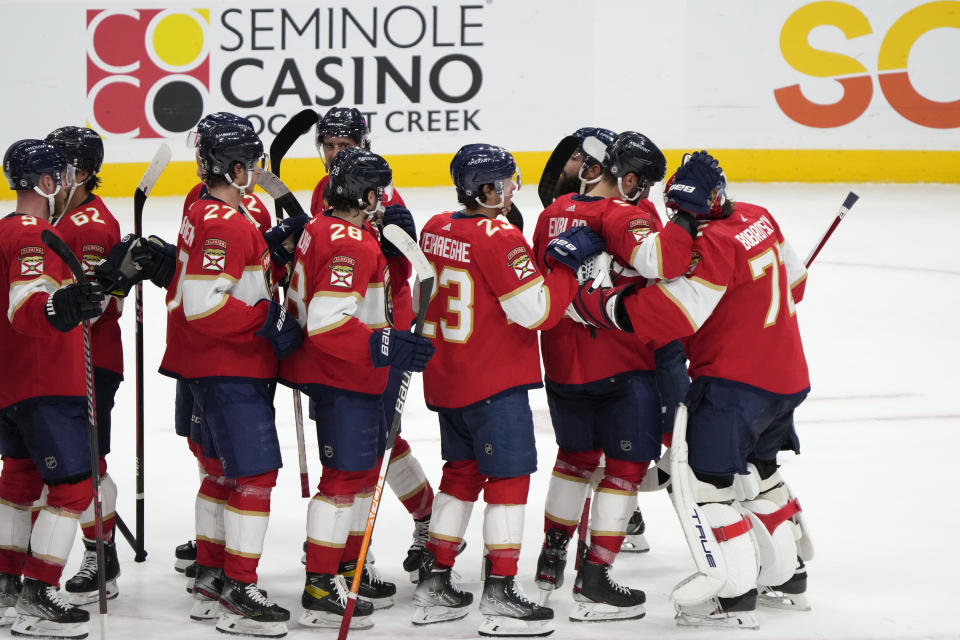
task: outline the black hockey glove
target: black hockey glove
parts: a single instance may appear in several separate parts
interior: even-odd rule
[[[263,325],[254,335],[260,336],[270,342],[273,347],[274,353],[278,361],[286,358],[298,349],[304,340],[304,333],[297,320],[287,313],[280,304],[272,300],[261,300],[257,305],[268,303],[267,317]]]
[[[505,214],[506,220],[522,232],[524,228],[524,221],[521,213],[514,202],[511,201],[511,207]]]
[[[407,331],[385,328],[373,332],[369,340],[371,360],[374,367],[390,366],[405,371],[422,372],[435,351],[434,347],[430,340]]]
[[[600,287],[595,289],[591,289],[591,282],[580,286],[572,302],[577,317],[572,319],[586,325],[603,329],[616,329],[630,333],[634,331],[631,321],[622,303],[623,297],[630,294],[636,287],[636,283],[631,283],[617,287],[608,288]]]
[[[303,229],[311,219],[308,214],[304,213],[293,217],[286,218],[276,225],[265,232],[264,237],[270,250],[274,263],[278,265],[285,265],[293,261],[296,247]]]
[[[149,279],[155,285],[161,288],[167,288],[172,280],[176,269],[177,250],[175,245],[169,244],[155,235],[151,235],[146,239],[142,239],[131,248],[131,255],[136,265],[140,268],[143,275],[142,279]]]
[[[47,319],[53,327],[62,332],[68,332],[85,320],[91,319],[100,315],[102,311],[101,305],[105,296],[100,283],[95,281],[69,284],[55,291],[48,297],[45,310]]]
[[[94,276],[108,294],[120,297],[125,297],[133,286],[145,278],[140,269],[135,263],[131,254],[132,246],[140,241],[140,237],[133,234],[128,234],[112,247],[106,258],[94,267]]]
[[[695,217],[687,211],[677,210],[674,215],[670,218],[670,222],[677,225],[689,234],[693,240],[696,240],[698,232],[698,223]]]
[[[415,223],[411,212],[406,207],[397,204],[386,207],[382,220],[382,226],[393,224],[399,227],[411,237],[416,243],[417,239],[417,233]],[[382,237],[381,240],[381,248],[382,252],[385,257],[397,257],[403,254],[388,240]]]
[[[547,257],[566,266],[576,272],[587,259],[602,252],[605,248],[605,242],[601,236],[587,226],[575,226],[564,231],[548,243],[545,252]],[[554,267],[548,260],[548,266]]]
[[[687,212],[699,218],[707,218],[712,205],[725,185],[725,179],[717,160],[704,151],[698,151],[690,156],[687,160],[677,171],[666,195],[666,207]]]

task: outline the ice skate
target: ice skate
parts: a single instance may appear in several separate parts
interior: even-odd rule
[[[99,592],[96,542],[83,539],[85,550],[81,566],[77,574],[68,580],[64,586],[72,605],[83,605],[98,601],[99,597]],[[116,598],[119,592],[116,580],[120,573],[120,568],[115,543],[104,544],[105,580],[106,594],[107,600]]]
[[[469,614],[469,607],[473,601],[472,593],[462,591],[453,580],[452,568],[440,569],[434,567],[435,557],[428,551],[424,549],[424,563],[420,566],[418,582],[413,601],[417,607],[412,622],[417,625],[424,625],[461,619]]]
[[[15,608],[22,589],[22,582],[20,576],[9,574],[0,574],[0,627],[7,627],[13,624],[17,615]]]
[[[403,569],[408,572],[410,582],[416,585],[419,579],[419,569],[424,560],[425,546],[429,536],[429,532],[430,516],[420,520],[414,520],[415,528],[412,536],[413,540],[406,557],[403,562]],[[463,552],[467,545],[466,541],[461,540],[457,552],[458,557]]]
[[[699,604],[687,606],[677,606],[675,618],[679,626],[694,626],[716,628],[726,628],[759,629],[759,623],[754,613],[757,591],[752,590],[741,596],[733,598],[715,598]]]
[[[537,564],[535,583],[541,591],[549,592],[562,586],[564,581],[564,571],[566,563],[566,554],[569,537],[564,531],[557,529],[552,529],[546,532],[544,541]],[[543,602],[546,598],[550,594],[542,594]]]
[[[256,583],[246,583],[227,578],[220,598],[221,612],[216,627],[218,631],[227,634],[271,638],[280,638],[287,634],[286,622],[290,619],[290,612],[273,602],[269,601],[257,587]]]
[[[640,509],[636,508],[630,518],[627,525],[625,537],[621,547],[621,552],[640,553],[649,551],[650,547],[644,536],[645,530],[645,524]]]
[[[195,561],[187,566],[184,571],[184,575],[187,579],[186,590],[188,594],[192,594],[194,590],[195,581],[197,573],[197,564]]]
[[[375,567],[369,566],[365,563],[361,578],[361,582],[358,593],[360,597],[369,601],[373,604],[374,609],[385,609],[395,605],[396,595],[396,584],[382,580],[378,571]],[[356,561],[341,564],[338,570],[338,574],[342,575],[349,587],[354,577],[356,565]]]
[[[184,573],[186,569],[196,561],[197,551],[195,539],[177,546],[175,550],[175,571],[179,573]]]
[[[23,582],[23,587],[16,605],[17,617],[11,629],[12,635],[23,637],[60,638],[79,639],[86,638],[88,634],[87,623],[91,615],[86,610],[72,606],[65,601],[55,587],[27,577]]]
[[[332,628],[339,629],[346,606],[349,589],[343,575],[315,574],[308,574],[301,601],[304,611],[298,620],[300,625],[311,627]],[[372,612],[375,607],[368,601],[358,597],[350,623],[350,629],[367,629],[373,626]]]
[[[224,580],[222,569],[198,565],[193,594],[194,603],[190,613],[190,619],[200,621],[220,618],[219,603],[220,595],[223,590]]]
[[[799,566],[794,575],[783,584],[776,586],[770,586],[758,585],[758,591],[757,604],[765,607],[801,611],[809,611],[811,607],[805,595],[807,576],[804,564],[799,560]]]
[[[550,635],[554,630],[553,619],[554,613],[552,609],[534,604],[524,594],[515,576],[487,576],[479,608],[482,618],[478,631],[480,636],[501,637],[525,637]]]
[[[573,591],[574,607],[569,616],[570,621],[585,622],[634,619],[645,617],[645,595],[643,591],[626,587],[617,583],[610,575],[611,566],[585,561],[581,565],[577,575]]]

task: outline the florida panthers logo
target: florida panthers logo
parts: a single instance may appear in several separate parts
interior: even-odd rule
[[[330,285],[350,289],[353,285],[353,278],[356,261],[354,258],[347,256],[335,256],[331,261],[329,266],[330,270]]]
[[[649,221],[641,218],[637,219],[631,220],[629,224],[629,231],[633,236],[636,244],[642,243],[651,232]]]
[[[20,276],[33,276],[42,275],[44,272],[43,249],[37,246],[21,247],[19,258],[20,262]]]
[[[225,267],[225,258],[227,247],[227,242],[216,238],[205,239],[202,249],[203,256],[202,269],[205,270],[222,272]]]
[[[702,256],[698,251],[694,251],[691,258],[690,264],[687,271],[686,270],[685,275],[688,275],[694,272],[702,260]]]
[[[95,244],[84,244],[82,247],[82,264],[84,273],[88,275],[92,273],[95,267],[105,259],[106,251],[103,246]]]
[[[521,246],[510,251],[507,255],[507,263],[514,271],[517,278],[521,281],[538,272],[531,259],[526,248]]]

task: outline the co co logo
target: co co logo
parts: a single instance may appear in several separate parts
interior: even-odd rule
[[[87,11],[86,72],[87,118],[93,128],[108,136],[135,138],[151,138],[166,137],[190,130],[201,118],[209,95],[210,62],[209,47],[209,9],[150,10],[109,9]]]

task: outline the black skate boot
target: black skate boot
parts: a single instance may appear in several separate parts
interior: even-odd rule
[[[562,586],[564,581],[564,571],[566,563],[567,546],[570,538],[564,531],[557,529],[552,529],[546,532],[544,541],[537,564],[537,570],[535,580],[536,585],[543,591],[552,591]]]
[[[759,629],[759,623],[754,613],[757,601],[757,590],[753,589],[742,595],[728,598],[724,597],[716,597],[703,603],[692,605],[677,606],[675,618],[678,626],[693,626],[719,628]]]
[[[194,586],[197,573],[197,564],[195,561],[187,566],[184,571],[184,575],[187,580],[186,588],[187,594],[192,594],[194,590]]]
[[[258,588],[256,583],[246,583],[227,578],[220,598],[221,614],[216,626],[218,631],[228,634],[272,638],[280,638],[287,634],[286,622],[290,619],[290,612],[273,602],[268,600]]]
[[[610,566],[588,561],[584,561],[581,565],[576,578],[573,592],[575,605],[569,617],[571,621],[584,622],[643,618],[645,614],[644,604],[645,596],[643,591],[629,588],[619,584],[610,576]]]
[[[804,563],[798,557],[797,561],[798,565],[793,576],[781,585],[773,586],[758,585],[759,594],[757,600],[758,604],[766,607],[802,611],[809,611],[811,607],[805,594],[807,583],[807,575]]]
[[[190,613],[190,618],[199,621],[219,618],[219,599],[224,586],[224,578],[222,569],[197,564],[197,571],[193,593],[194,603]]]
[[[77,574],[68,580],[65,585],[65,589],[70,595],[70,601],[75,605],[83,605],[97,601],[99,595],[96,541],[83,539],[85,550],[82,564]],[[118,596],[117,578],[120,574],[120,569],[115,542],[104,543],[105,578],[106,594],[107,599],[112,599]]]
[[[15,608],[22,589],[22,582],[19,575],[5,574],[0,573],[0,627],[6,627],[11,625],[15,621],[17,614]]]
[[[318,574],[308,573],[304,590],[301,600],[304,612],[298,620],[299,624],[310,627],[339,628],[345,611],[349,590],[343,575]],[[373,626],[372,614],[375,607],[368,601],[358,597],[350,623],[350,629],[366,629]]]
[[[452,568],[441,569],[435,567],[435,557],[429,550],[423,549],[423,562],[420,566],[417,587],[412,601],[417,607],[412,622],[417,625],[424,625],[461,619],[469,613],[468,608],[473,602],[473,595],[459,589],[452,579]]]
[[[622,552],[640,553],[649,551],[650,547],[644,536],[645,530],[645,523],[640,509],[636,508],[628,521],[626,529],[626,534],[621,547]]]
[[[378,569],[365,563],[358,593],[360,598],[370,601],[375,609],[385,609],[394,605],[396,598],[396,585],[390,582],[382,581]],[[356,560],[339,565],[338,574],[343,576],[348,588],[352,585],[356,567]]]
[[[419,577],[419,569],[423,561],[423,555],[428,538],[430,519],[429,515],[425,518],[414,521],[414,529],[412,537],[412,543],[402,564],[404,570],[407,571],[411,582],[417,584]]]
[[[27,577],[23,582],[22,590],[16,605],[18,616],[11,629],[13,636],[56,638],[84,638],[88,635],[87,624],[91,615],[84,609],[70,606],[62,597],[54,586]]]
[[[176,547],[175,552],[176,560],[174,570],[179,573],[184,573],[187,567],[195,563],[197,555],[196,540],[191,540]]]
[[[508,636],[521,637],[550,635],[554,630],[553,621],[554,613],[552,609],[534,604],[523,593],[515,576],[487,576],[479,608],[482,618],[478,631],[480,636]]]

